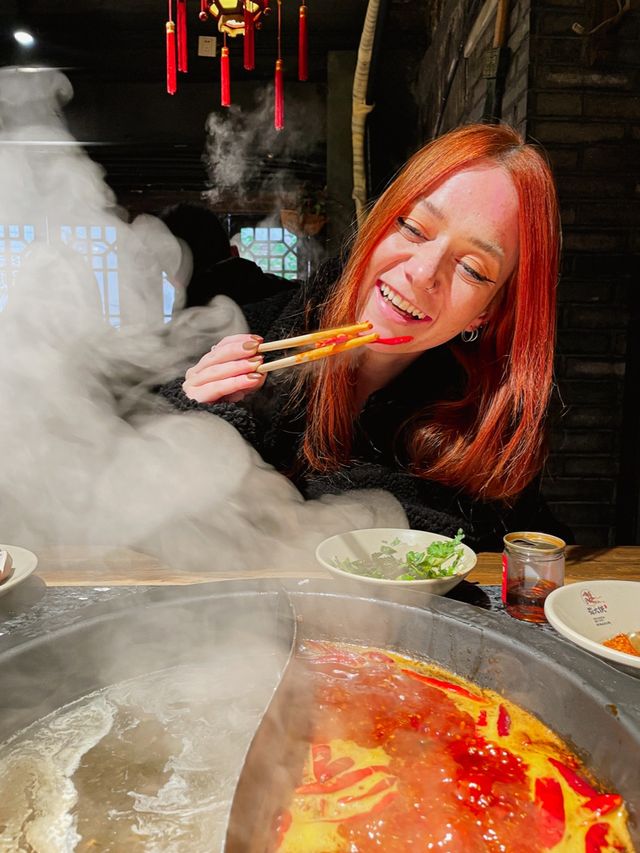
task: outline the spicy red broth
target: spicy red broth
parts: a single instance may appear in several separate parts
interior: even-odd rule
[[[278,818],[277,853],[358,853],[368,851],[391,853],[436,850],[452,853],[530,853],[549,850],[600,853],[634,850],[627,829],[627,813],[620,795],[602,791],[560,739],[534,717],[492,691],[480,689],[435,666],[429,666],[378,650],[321,642],[308,642],[300,653],[311,669],[316,711],[302,777],[289,806]]]

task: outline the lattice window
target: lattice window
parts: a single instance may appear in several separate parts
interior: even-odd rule
[[[118,277],[117,233],[116,226],[61,225],[60,230],[61,239],[76,251],[90,259],[91,267],[97,282],[105,317],[112,326],[120,327],[120,297]]]
[[[163,317],[164,323],[170,322],[172,318],[173,307],[175,299],[175,289],[165,274],[163,272],[163,288],[162,292],[163,302]]]
[[[35,226],[31,224],[20,225],[16,224],[0,225],[0,311],[2,311],[9,301],[11,288],[13,287],[15,277],[20,267],[24,253],[35,238]]]
[[[265,272],[272,273],[286,279],[299,279],[298,237],[282,227],[242,227],[240,231],[239,252],[242,257],[252,260]]]
[[[52,234],[58,233],[64,243],[88,259],[97,283],[105,318],[114,327],[120,327],[121,317],[117,231],[116,226],[100,226],[69,224],[55,226],[45,221],[39,228],[33,225],[0,225],[0,312],[10,299],[10,291],[26,250],[36,239],[48,241],[48,229],[52,228]],[[265,271],[292,280],[300,277],[303,264],[298,254],[301,246],[298,236],[281,227],[259,227],[247,226],[240,229],[239,251],[241,256],[253,260]],[[163,274],[162,289],[162,315],[165,323],[171,321],[175,292],[174,287]]]

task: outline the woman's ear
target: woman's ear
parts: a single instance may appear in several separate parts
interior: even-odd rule
[[[487,308],[465,327],[465,331],[471,332],[485,325],[488,321],[491,313],[490,308]]]

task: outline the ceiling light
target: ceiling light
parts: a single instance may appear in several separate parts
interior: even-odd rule
[[[13,33],[14,38],[18,43],[24,47],[31,47],[35,43],[35,39],[29,32],[22,30],[18,30]]]

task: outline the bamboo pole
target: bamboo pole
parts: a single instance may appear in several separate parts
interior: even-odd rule
[[[352,106],[353,185],[352,198],[354,198],[358,227],[363,223],[367,199],[365,159],[365,137],[366,117],[375,107],[366,103],[366,96],[380,0],[369,0],[359,46],[353,85]]]

